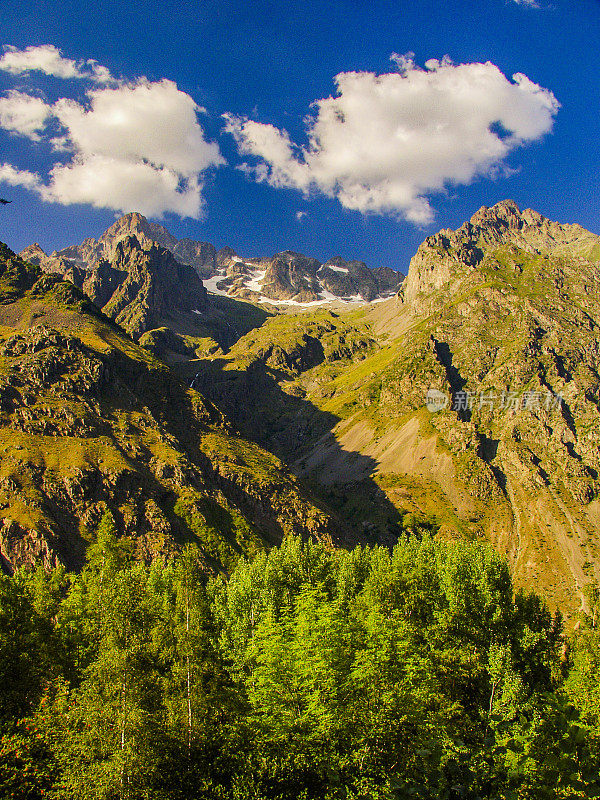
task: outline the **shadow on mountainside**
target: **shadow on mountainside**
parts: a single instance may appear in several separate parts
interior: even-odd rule
[[[250,331],[260,327],[273,314],[251,303],[220,295],[210,294],[209,299],[209,305],[198,317],[198,326],[204,326],[207,333],[225,349],[229,348]]]
[[[452,400],[452,407],[457,409],[457,415],[460,420],[464,422],[471,420],[471,412],[466,401],[463,407],[460,401],[460,396],[464,391],[468,381],[462,376],[457,368],[453,363],[453,354],[448,343],[439,341],[434,338],[434,348],[439,361],[446,370],[446,377],[451,390]]]
[[[246,370],[225,369],[227,358],[205,361],[191,386],[224,412],[243,436],[255,442],[285,462],[307,489],[339,519],[347,543],[375,541],[391,545],[403,530],[401,513],[371,477],[379,464],[375,459],[355,451],[343,450],[332,431],[342,418],[324,411],[303,397],[284,391],[277,381],[285,375],[256,361]],[[327,451],[326,464],[335,464],[335,470],[310,470],[310,457],[317,445]]]

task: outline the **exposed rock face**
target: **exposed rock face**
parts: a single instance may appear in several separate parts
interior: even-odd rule
[[[86,276],[81,286],[86,294],[110,317],[120,324],[134,337],[138,338],[147,331],[167,324],[176,330],[195,324],[194,314],[203,310],[207,304],[207,292],[195,271],[190,267],[176,261],[170,251],[153,243],[145,250],[134,235],[118,241],[110,261],[100,260]]]
[[[368,301],[374,300],[380,297],[395,293],[399,289],[398,273],[388,268],[369,269],[364,262],[356,261],[346,261],[340,257],[335,257],[327,261],[319,270],[319,277],[324,288],[328,291],[338,296],[349,296],[360,297]]]
[[[20,257],[24,260],[37,266],[40,266],[48,257],[41,247],[40,243],[33,243],[20,252]]]
[[[37,243],[25,248],[20,254],[22,258],[41,267],[46,272],[63,272],[70,267],[76,266],[90,272],[100,261],[112,261],[119,242],[135,237],[142,249],[150,250],[153,245],[158,245],[170,251],[178,262],[193,266],[199,275],[208,277],[213,274],[216,263],[216,250],[211,244],[184,239],[179,241],[168,232],[162,225],[148,221],[143,215],[135,212],[124,215],[119,219],[97,239],[87,238],[82,244],[67,247],[48,256]]]
[[[332,518],[303,496],[300,486],[276,458],[238,436],[217,408],[196,392],[185,388],[165,366],[136,344],[94,306],[77,288],[54,275],[44,275],[0,244],[0,568],[10,572],[23,565],[64,563],[71,568],[80,567],[104,510],[110,508],[122,533],[133,536],[139,558],[166,557],[187,540],[199,543],[209,568],[230,567],[239,553],[252,552],[279,540],[286,531],[318,536],[330,541],[336,535]],[[130,242],[142,263],[151,253]],[[157,260],[173,258],[167,251],[155,246]],[[123,272],[118,254],[110,269]]]
[[[94,246],[94,254],[107,253],[111,258],[93,259],[91,269],[82,269],[64,257],[45,259],[39,245],[33,245],[24,251],[30,263],[41,265],[45,272],[59,275],[83,290],[105,314],[117,322],[138,340],[146,331],[166,325],[177,331],[192,332],[199,323],[196,314],[207,308],[207,292],[194,269],[177,261],[170,251],[145,236],[142,229],[142,243],[132,233],[118,239],[114,248]]]
[[[280,299],[285,300],[294,299],[300,302],[307,302],[314,301],[319,299],[320,286],[316,276],[321,265],[316,259],[308,258],[301,254],[286,250],[270,259],[261,260],[260,264],[265,270],[261,292],[264,296],[274,300]]]
[[[48,570],[57,567],[59,563],[56,553],[49,546],[47,538],[38,530],[28,530],[23,528],[10,518],[0,519],[0,570],[11,575],[17,568],[42,566]]]
[[[456,231],[446,229],[426,239],[411,261],[408,276],[404,286],[404,297],[409,304],[418,304],[420,295],[428,295],[443,288],[450,293],[454,290],[453,282],[460,282],[482,262],[485,253],[494,248],[511,245],[531,255],[542,253],[584,260],[600,259],[600,238],[576,224],[562,224],[550,221],[529,208],[521,213],[514,201],[506,200],[490,208],[484,206],[466,223]]]
[[[285,251],[270,258],[254,259],[241,259],[229,251],[217,259],[219,269],[210,284],[211,290],[253,301],[294,304],[326,303],[338,301],[369,302],[398,292],[402,279],[400,274],[388,268],[371,269],[362,262],[345,260],[338,256],[322,264],[317,260],[292,251]]]
[[[86,239],[81,245],[68,247],[47,256],[38,244],[31,245],[21,253],[22,257],[41,267],[44,271],[79,277],[73,270],[93,270],[102,261],[113,262],[118,242],[135,237],[143,250],[150,250],[155,243],[170,251],[177,262],[192,267],[201,279],[209,281],[207,285],[211,292],[246,300],[303,303],[334,301],[339,298],[369,301],[398,292],[403,276],[388,268],[371,269],[361,262],[333,258],[324,265],[317,260],[287,250],[270,258],[239,258],[232,248],[224,247],[217,252],[213,244],[186,239],[177,240],[161,224],[150,222],[139,213],[129,213],[118,220],[97,239]]]
[[[512,554],[518,581],[542,589],[553,604],[576,610],[582,601],[581,589],[591,580],[600,578],[600,268],[600,238],[577,225],[560,225],[529,209],[521,213],[515,203],[506,201],[491,208],[483,208],[456,232],[444,231],[426,240],[412,261],[406,284],[405,302],[396,322],[405,325],[402,340],[392,364],[381,374],[378,412],[397,419],[405,435],[410,418],[420,421],[411,445],[416,448],[429,438],[441,455],[437,462],[404,465],[405,472],[424,486],[433,480],[459,519],[470,505],[470,517],[497,544]],[[434,413],[424,412],[424,398],[429,389],[440,391],[449,399],[446,408]],[[447,453],[450,458],[445,469],[438,469]]]

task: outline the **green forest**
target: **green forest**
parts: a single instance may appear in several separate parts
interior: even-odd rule
[[[288,537],[279,547],[238,563],[230,575],[208,577],[197,550],[187,547],[175,560],[144,565],[133,559],[131,542],[117,536],[111,515],[104,515],[82,573],[27,571],[0,578],[0,797],[4,799],[151,800],[301,800],[434,798],[438,800],[492,798],[501,800],[600,797],[600,647],[598,588],[588,588],[589,610],[568,634],[559,613],[551,614],[540,597],[515,590],[507,562],[489,546],[470,542],[444,542],[423,531],[400,540],[392,551],[382,547],[337,550],[320,543]]]

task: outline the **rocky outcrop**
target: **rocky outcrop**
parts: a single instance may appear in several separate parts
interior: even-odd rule
[[[264,259],[259,262],[258,266],[264,269],[264,276],[260,283],[260,288],[257,293],[272,300],[294,300],[298,302],[313,302],[319,300],[321,287],[317,278],[317,272],[321,265],[316,259],[308,258],[300,254],[290,251],[285,251],[269,259]]]
[[[46,537],[38,530],[29,530],[22,527],[10,518],[0,519],[0,569],[7,574],[13,574],[16,570],[24,568],[34,569],[40,565],[48,570],[58,567],[59,562],[56,554],[52,549]]]
[[[400,285],[399,274],[393,270],[382,267],[371,270],[364,262],[356,261],[347,261],[338,256],[327,261],[320,269],[318,274],[322,284],[326,290],[339,297],[353,297],[371,301],[397,292]]]
[[[219,259],[221,281],[213,287],[221,292],[246,299],[298,304],[307,304],[342,301],[369,302],[398,292],[402,277],[399,273],[387,268],[372,269],[358,261],[346,261],[340,257],[335,257],[323,264],[317,260],[292,251],[284,251],[270,258],[252,259],[241,259],[234,254],[229,253]]]
[[[25,248],[19,255],[24,260],[39,267],[48,257],[41,247],[40,243],[33,243]]]
[[[100,260],[86,276],[82,286],[83,290],[105,313],[128,331],[134,338],[138,338],[147,331],[167,324],[175,330],[193,327],[196,321],[195,314],[207,307],[207,291],[193,269],[176,261],[170,251],[153,243],[145,249],[135,236],[130,236],[117,242],[111,261]]]

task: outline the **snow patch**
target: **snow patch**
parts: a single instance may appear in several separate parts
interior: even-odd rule
[[[255,291],[260,293],[262,287],[261,285],[266,273],[266,270],[255,270],[251,275],[249,281],[245,282],[245,288],[250,290]]]
[[[268,303],[275,306],[294,306],[306,308],[327,305],[332,303],[355,304],[366,304],[367,302],[359,295],[344,297],[339,297],[323,289],[320,294],[321,300],[302,302],[291,299],[285,300],[274,300],[261,295],[259,303]]]
[[[325,302],[336,301],[340,300],[339,296],[335,295],[327,290],[322,288],[320,292],[320,296]]]
[[[261,295],[259,302],[262,303],[268,303],[275,306],[285,305],[290,306],[307,307],[320,306],[332,302],[327,299],[315,301],[303,302],[296,301],[292,299],[284,300],[274,300]]]
[[[348,274],[348,270],[349,271],[347,267],[342,267],[331,265],[327,265],[327,268],[333,271],[340,273]]]
[[[395,294],[394,290],[381,293],[378,298],[368,302],[359,294],[348,296],[338,296],[321,286],[318,300],[303,302],[291,299],[271,299],[262,294],[262,283],[266,274],[266,270],[253,269],[248,276],[241,276],[244,288],[257,293],[259,296],[256,302],[270,304],[276,306],[290,306],[306,308],[326,305],[331,303],[354,304],[365,304],[382,302]],[[222,269],[211,278],[203,280],[204,287],[212,294],[233,297],[229,292],[231,287],[225,290],[218,288],[218,284],[227,278],[226,270]],[[335,271],[348,273],[347,268],[335,267],[329,267]],[[244,262],[240,257],[235,257],[234,261],[244,263],[249,267],[254,266]]]
[[[372,304],[384,302],[384,301],[389,299],[395,295],[396,294],[395,290],[390,292],[382,293],[379,297],[369,302],[373,303]]]
[[[208,279],[203,279],[203,285],[210,293],[223,296],[228,296],[227,290],[218,289],[217,284],[224,280],[226,277],[226,272],[222,270],[214,276]]]

